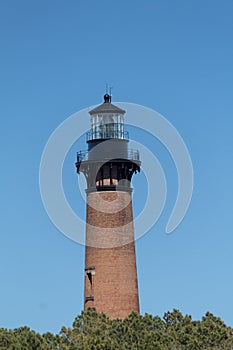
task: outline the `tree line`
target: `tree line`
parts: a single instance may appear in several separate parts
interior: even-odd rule
[[[190,315],[183,315],[180,311],[175,309],[171,312],[166,312],[162,318],[148,314],[143,316],[133,312],[124,320],[117,319],[111,320],[104,314],[97,313],[95,309],[89,309],[76,317],[71,328],[62,327],[60,333],[55,335],[49,332],[41,335],[27,327],[22,327],[12,330],[0,328],[0,350],[204,350],[233,350],[233,328],[229,327],[219,318],[208,311],[200,321],[193,320]]]

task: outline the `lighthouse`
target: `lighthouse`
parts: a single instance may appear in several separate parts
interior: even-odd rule
[[[89,111],[91,128],[86,136],[87,151],[78,151],[76,166],[78,174],[84,173],[87,185],[86,192],[86,235],[84,281],[84,308],[93,307],[100,313],[102,312],[112,319],[127,317],[132,311],[139,312],[139,302],[134,233],[134,228],[132,204],[132,193],[131,180],[133,175],[140,171],[141,163],[138,150],[129,149],[129,135],[125,128],[124,122],[126,111],[113,104],[110,95],[106,93],[102,104]]]

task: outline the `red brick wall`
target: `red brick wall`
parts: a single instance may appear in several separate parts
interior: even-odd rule
[[[103,191],[101,192],[93,192],[87,194],[87,216],[86,239],[86,249],[85,268],[92,267],[96,269],[87,271],[91,277],[91,282],[87,275],[85,275],[85,293],[84,298],[88,296],[93,296],[95,300],[84,301],[86,307],[95,307],[98,312],[104,312],[111,318],[124,318],[133,311],[139,312],[138,290],[136,266],[133,222],[131,193],[120,191]]]

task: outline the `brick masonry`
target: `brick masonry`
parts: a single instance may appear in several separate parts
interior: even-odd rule
[[[85,269],[84,308],[95,307],[98,312],[103,312],[112,319],[117,318],[125,318],[133,311],[139,312],[138,287],[137,278],[134,235],[131,193],[122,191],[102,191],[87,193],[86,244]]]

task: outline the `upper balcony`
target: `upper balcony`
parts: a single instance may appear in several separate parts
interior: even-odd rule
[[[119,131],[118,129],[109,127],[107,128],[100,128],[93,130],[88,131],[86,134],[86,141],[88,142],[93,140],[108,139],[116,139],[129,140],[129,133],[126,131],[120,129]]]

